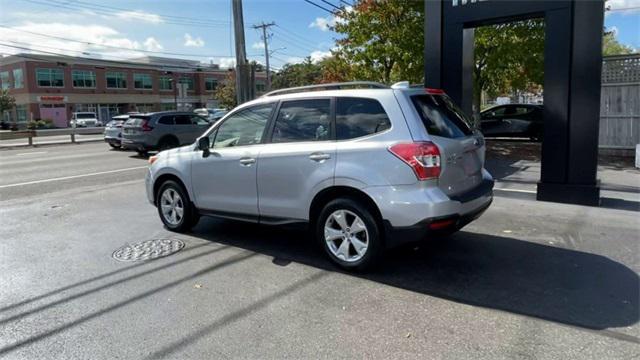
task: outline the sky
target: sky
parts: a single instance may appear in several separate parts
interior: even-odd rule
[[[147,55],[186,58],[219,64],[223,67],[234,66],[234,57],[230,0],[129,0],[0,0],[0,54],[10,54],[35,49],[45,52],[120,60]],[[260,31],[252,28],[256,24],[273,22],[277,25],[269,28],[269,47],[272,52],[271,64],[276,70],[286,63],[300,62],[309,55],[315,62],[329,55],[338,35],[329,29],[336,19],[331,13],[302,0],[243,0],[246,47],[249,59],[264,63],[264,49]],[[613,9],[605,15],[605,26],[616,31],[619,41],[640,50],[640,0],[610,0],[606,3]],[[312,0],[317,4],[330,9],[328,2],[337,6],[346,6],[354,0]]]

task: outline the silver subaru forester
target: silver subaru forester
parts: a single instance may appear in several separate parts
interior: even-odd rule
[[[273,225],[306,223],[331,260],[346,269],[360,270],[375,264],[386,248],[456,231],[485,212],[492,200],[493,178],[484,168],[484,139],[467,117],[442,90],[411,87],[405,82],[388,87],[377,83],[353,82],[277,90],[237,107],[205,132],[195,144],[161,152],[149,160],[151,164],[146,179],[148,200],[157,207],[160,218],[169,230],[183,232],[194,226],[201,215],[212,216]]]

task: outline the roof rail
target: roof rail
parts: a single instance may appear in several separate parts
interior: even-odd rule
[[[272,91],[267,93],[262,96],[265,97],[284,94],[302,92],[310,91],[331,90],[335,90],[356,87],[372,88],[377,89],[385,89],[389,88],[388,86],[377,82],[365,81],[354,81],[352,82],[330,83],[324,84],[320,84],[296,87],[281,89]]]

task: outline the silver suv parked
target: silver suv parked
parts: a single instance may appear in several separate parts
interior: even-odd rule
[[[210,127],[210,123],[204,118],[191,112],[164,111],[166,112],[161,112],[142,114],[135,114],[131,115],[122,128],[121,146],[125,149],[135,149],[139,154],[144,155],[151,150],[166,150],[186,144],[191,144]]]
[[[423,239],[433,234],[454,232],[479,216],[492,202],[493,177],[483,168],[485,147],[482,135],[472,128],[466,115],[440,90],[410,88],[406,82],[390,87],[373,83],[346,83],[279,90],[239,106],[214,125],[194,144],[163,152],[151,158],[146,185],[148,200],[157,207],[160,218],[170,231],[186,231],[195,225],[201,215],[205,215],[277,225],[300,222],[309,224],[314,236],[334,262],[347,269],[362,269],[373,264],[386,248]],[[369,88],[347,89],[355,86],[365,86]]]

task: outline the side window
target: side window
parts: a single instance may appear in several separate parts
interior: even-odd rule
[[[209,123],[207,120],[202,117],[196,115],[192,115],[194,116],[191,116],[191,123],[194,125],[209,125]]]
[[[515,112],[515,114],[519,115],[523,115],[529,113],[531,111],[530,108],[524,107],[516,107]]]
[[[330,140],[330,99],[310,99],[308,100],[299,100],[283,102],[280,108],[273,132],[272,139],[272,143],[315,141]]]
[[[192,124],[190,115],[176,115],[175,118],[175,124],[178,125],[190,125]]]
[[[173,125],[174,123],[174,116],[162,116],[158,121],[159,124],[169,125]]]
[[[389,118],[379,102],[373,99],[357,98],[337,98],[336,123],[336,140],[352,139],[380,132],[390,128],[391,124]]]
[[[210,134],[210,138],[212,138],[213,148],[223,148],[230,147],[251,145],[260,143],[267,123],[273,108],[273,104],[257,105],[240,111],[227,118],[217,129],[214,133]]]
[[[500,117],[505,115],[506,107],[499,107],[492,111],[493,115],[497,117]]]

